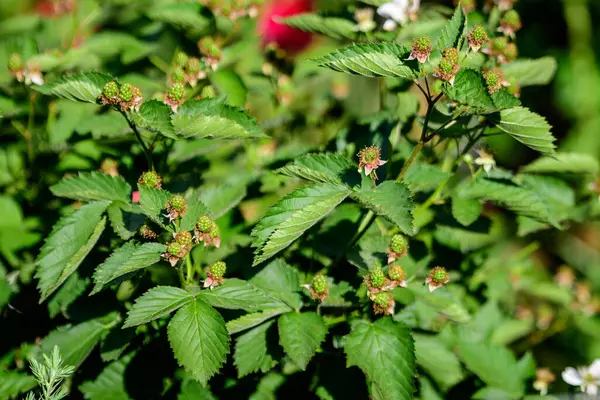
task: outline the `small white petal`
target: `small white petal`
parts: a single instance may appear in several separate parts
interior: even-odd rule
[[[397,22],[405,22],[408,20],[407,9],[407,5],[400,5],[393,3],[387,3],[377,8],[377,13],[382,17],[391,19]]]
[[[593,361],[593,362],[589,367],[589,368],[588,372],[594,377],[597,379],[600,379],[600,359],[597,359]]]
[[[598,386],[593,384],[589,384],[591,385],[587,385],[586,392],[588,395],[592,395],[594,396],[598,394]]]
[[[582,377],[576,369],[571,367],[568,367],[563,371],[561,375],[563,380],[567,383],[573,386],[579,386],[583,383],[583,379]]]
[[[390,32],[395,31],[397,27],[397,23],[393,20],[391,19],[389,19],[385,21],[383,25],[383,29],[388,32]]]

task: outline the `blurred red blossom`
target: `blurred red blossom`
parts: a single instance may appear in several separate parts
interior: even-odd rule
[[[296,53],[302,51],[311,43],[312,35],[279,23],[275,21],[278,17],[286,17],[313,11],[313,0],[273,0],[266,3],[262,11],[258,26],[258,30],[261,37],[262,45],[265,46],[274,44],[279,48],[289,53]]]

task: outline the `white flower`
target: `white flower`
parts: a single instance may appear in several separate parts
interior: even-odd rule
[[[492,154],[482,149],[483,150],[479,150],[476,152],[480,155],[479,156],[478,158],[474,160],[475,164],[482,166],[488,175],[492,168],[495,168],[496,164]]]
[[[378,7],[377,12],[380,16],[386,19],[382,28],[387,31],[392,31],[396,29],[398,23],[404,25],[410,20],[415,18],[420,6],[420,0],[393,0]]]
[[[562,377],[565,382],[571,385],[580,387],[581,391],[586,393],[589,395],[598,395],[598,386],[600,386],[600,359],[596,359],[589,367],[579,367],[576,369],[572,367],[566,368],[562,373]]]

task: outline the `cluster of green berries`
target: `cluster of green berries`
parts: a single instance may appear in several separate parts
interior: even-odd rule
[[[394,234],[396,235],[393,235],[390,241],[390,249],[396,253],[403,253],[407,246],[407,242],[403,235],[398,234]]]
[[[432,269],[429,274],[425,281],[428,286],[430,291],[433,291],[446,284],[449,282],[449,275],[445,268],[437,266]]]
[[[457,49],[452,47],[444,50],[442,59],[440,61],[434,75],[439,78],[443,81],[453,84],[455,76],[459,69],[459,54]]]
[[[321,274],[320,274],[313,276],[312,284],[311,284],[314,291],[318,294],[324,294],[328,289],[328,284],[325,276]]]
[[[180,195],[174,195],[170,198],[169,203],[169,207],[177,211],[182,212],[186,207],[187,203],[184,197]]]
[[[207,216],[203,216],[198,219],[197,223],[197,227],[200,232],[206,233],[210,232],[212,228],[214,223],[210,217]]]
[[[183,99],[185,92],[184,86],[180,83],[174,83],[169,89],[167,93],[167,96],[171,101],[175,102],[179,102]]]
[[[111,100],[116,99],[118,98],[119,94],[119,89],[118,85],[115,81],[111,81],[107,83],[106,83],[103,89],[102,93],[106,98]]]
[[[469,32],[467,37],[470,47],[474,52],[478,52],[482,45],[489,41],[489,39],[486,29],[481,25],[475,25]]]
[[[210,268],[210,273],[214,279],[222,279],[226,272],[226,263],[222,261],[216,261]]]
[[[209,217],[205,215],[200,217],[197,221],[194,229],[195,233],[195,237],[198,242],[204,242],[205,245],[213,245],[216,247],[220,247],[220,229],[218,225]]]
[[[382,287],[385,283],[385,275],[381,267],[377,266],[377,267],[373,268],[369,276],[369,282],[371,286],[372,287],[377,289]]]
[[[406,280],[407,275],[406,273],[401,266],[397,265],[393,265],[388,268],[388,276],[392,281],[396,281],[401,282]]]
[[[393,297],[392,293],[388,292],[380,292],[375,295],[374,298],[373,302],[377,305],[381,307],[387,307],[390,301],[393,301]]]
[[[21,70],[23,67],[23,63],[22,58],[20,54],[16,52],[15,52],[10,55],[8,62],[8,68],[11,72],[15,72]]]
[[[509,36],[513,37],[515,32],[519,30],[522,26],[520,16],[517,11],[513,9],[506,12],[502,18],[500,22],[501,27],[500,30],[505,34]]]
[[[484,74],[484,78],[490,94],[494,94],[502,88],[502,82],[503,78],[501,73],[496,70],[490,70]]]
[[[182,252],[184,248],[181,244],[175,241],[170,243],[169,243],[167,247],[167,253],[172,256],[178,257]]]
[[[161,188],[162,184],[162,180],[160,176],[154,171],[147,171],[142,174],[138,180],[138,185],[146,187],[157,188]]]
[[[137,109],[141,104],[142,98],[140,89],[128,83],[119,86],[114,80],[106,83],[99,98],[101,103],[107,105],[113,105],[120,104],[122,111],[127,111],[133,109]]]
[[[188,246],[192,244],[192,234],[188,231],[186,230],[182,230],[175,235],[175,242],[183,246]]]

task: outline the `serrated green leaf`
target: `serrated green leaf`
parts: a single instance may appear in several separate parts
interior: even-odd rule
[[[165,286],[156,286],[137,298],[135,303],[129,312],[126,320],[123,326],[125,328],[141,325],[170,314],[189,302],[194,300],[193,295],[186,291],[177,287]]]
[[[175,26],[185,30],[195,36],[199,36],[210,27],[211,20],[205,16],[201,14],[202,6],[198,3],[190,2],[184,3],[170,3],[158,4],[147,11],[147,16],[151,19],[157,21],[161,21]]]
[[[102,200],[121,201],[125,203],[129,202],[131,198],[131,188],[123,178],[119,176],[116,177],[98,172],[81,172],[76,176],[72,176],[64,178],[58,183],[49,188],[55,196],[70,198],[76,200],[87,201]]]
[[[555,149],[554,143],[555,139],[550,131],[551,127],[543,117],[523,107],[516,107],[504,110],[497,115],[492,115],[491,120],[498,128],[507,133],[515,139],[527,146],[546,155],[554,155]]]
[[[50,317],[53,318],[61,312],[65,312],[72,303],[85,292],[90,283],[90,279],[86,278],[81,278],[77,272],[76,272],[69,277],[58,291],[53,296],[48,303],[48,309]]]
[[[153,221],[163,227],[165,227],[164,220],[165,222],[164,212],[166,204],[171,196],[170,193],[162,189],[151,188],[143,186],[139,187],[140,197],[140,206],[143,213],[149,217]]]
[[[212,139],[249,139],[266,137],[254,119],[241,109],[225,104],[221,99],[207,99],[205,100],[195,100],[186,102],[179,108],[177,113],[172,116],[171,120],[176,134],[183,137],[207,138]]]
[[[451,211],[453,216],[458,222],[464,226],[469,226],[478,219],[481,214],[483,210],[483,204],[479,200],[467,198],[462,197],[458,195],[453,195],[452,200]]]
[[[283,313],[291,311],[292,309],[286,306],[283,307],[270,309],[259,312],[247,314],[243,316],[233,320],[227,322],[226,326],[228,331],[230,335],[241,332],[259,325],[268,320]]]
[[[315,182],[340,184],[346,172],[355,170],[356,166],[344,156],[336,154],[311,154],[296,158],[293,162],[275,171],[276,172],[287,176],[300,178]]]
[[[130,112],[129,116],[136,126],[154,133],[159,133],[168,138],[177,139],[171,120],[171,108],[167,105],[157,100],[151,100],[143,102],[138,112]]]
[[[439,290],[431,293],[426,287],[410,287],[409,290],[414,293],[417,298],[451,320],[458,323],[466,323],[471,320],[471,316],[465,307],[461,303],[461,301],[448,291],[443,291]]]
[[[203,290],[196,293],[196,297],[201,299],[212,306],[217,308],[234,309],[240,309],[248,311],[255,311],[263,309],[276,308],[280,308],[286,304],[263,292],[249,282],[235,278],[225,279],[225,282],[212,290]]]
[[[545,223],[555,224],[554,218],[550,213],[545,203],[538,193],[526,187],[516,185],[506,181],[499,181],[483,178],[467,182],[461,186],[459,195],[466,198],[489,201],[499,204],[516,213],[517,214],[527,216]]]
[[[410,50],[398,44],[389,42],[384,43],[362,44],[354,44],[337,50],[327,55],[313,60],[320,66],[341,72],[372,77],[400,77],[412,80],[418,78],[418,67],[414,61],[407,61],[410,54]]]
[[[101,373],[92,381],[87,381],[80,385],[79,389],[86,399],[93,400],[130,400],[125,384],[125,369],[133,357],[133,354],[129,354],[119,360],[111,363],[103,369]]]
[[[229,338],[223,318],[217,311],[200,299],[195,300],[182,307],[171,320],[167,329],[168,337],[176,359],[181,366],[204,385],[221,367],[224,362],[229,351]]]
[[[397,400],[407,400],[412,399],[414,389],[413,384],[413,378],[415,374],[415,358],[413,340],[407,327],[388,318],[381,318],[372,323],[362,320],[357,321],[353,326],[351,333],[344,337],[342,342],[347,358],[347,366],[358,366],[366,376],[376,387],[382,399]]]
[[[279,373],[274,372],[270,372],[263,377],[258,384],[256,390],[249,398],[249,400],[277,400],[277,389],[286,381],[286,377]]]
[[[116,250],[101,264],[96,269],[93,276],[94,283],[95,285],[90,295],[96,294],[106,287],[117,282],[120,278],[148,267],[160,261],[162,253],[166,252],[166,245],[159,243],[146,243],[138,245],[132,242],[128,242]]]
[[[211,84],[216,88],[218,93],[226,95],[227,103],[233,106],[244,108],[247,103],[248,88],[247,88],[242,79],[237,73],[229,69],[220,69],[210,74],[209,77]]]
[[[518,398],[522,396],[524,392],[524,386],[520,376],[516,373],[517,369],[517,363],[512,352],[503,347],[486,343],[464,342],[460,342],[458,346],[459,352],[459,356],[466,365],[469,370],[473,372],[484,382],[491,387],[499,388],[507,392],[514,398]]]
[[[453,86],[448,85],[444,87],[445,94],[451,99],[456,101],[461,104],[473,107],[478,112],[491,112],[495,111],[495,105],[486,85],[483,77],[480,72],[470,69],[462,69],[457,72]]]
[[[508,345],[516,340],[525,336],[532,332],[535,328],[533,319],[506,319],[501,324],[494,328],[492,335],[490,340],[492,344],[501,345]]]
[[[60,327],[53,331],[43,340],[39,351],[44,354],[50,354],[54,346],[58,346],[61,355],[65,365],[70,365],[76,368],[84,361],[99,342],[103,335],[107,333],[109,329],[117,323],[116,314],[111,314],[106,316],[86,321],[74,326],[66,326]]]
[[[146,220],[146,216],[137,205],[127,204],[120,202],[114,202],[107,209],[107,216],[108,214],[110,224],[116,234],[123,240],[129,240],[138,232]]]
[[[199,198],[195,197],[195,193],[193,193],[192,196],[187,198],[187,203],[188,207],[185,215],[181,218],[180,229],[185,230],[192,231],[195,225],[199,218],[206,215],[212,217],[214,217],[212,213]]]
[[[457,6],[455,11],[452,17],[443,28],[441,35],[437,42],[436,46],[440,52],[450,47],[459,48],[459,45],[465,34],[467,27],[467,18],[461,6]]]
[[[98,98],[106,84],[115,78],[107,74],[94,72],[86,72],[73,75],[66,75],[53,82],[39,86],[32,86],[33,89],[46,95],[51,95],[75,101],[79,101],[92,103],[96,103]]]
[[[300,289],[300,278],[298,270],[290,266],[280,259],[271,262],[253,277],[250,282],[269,295],[284,302],[290,307],[297,310],[302,306],[301,296],[298,292]]]
[[[14,371],[0,371],[0,398],[5,399],[13,398],[13,397],[32,389],[37,386],[36,378],[31,375],[26,374]]]
[[[531,173],[583,173],[597,175],[600,171],[600,166],[598,160],[594,157],[592,155],[580,153],[564,153],[560,152],[555,154],[551,157],[540,157],[524,167],[523,171]]]
[[[327,215],[349,195],[350,191],[347,187],[328,183],[322,183],[298,189],[286,196],[270,209],[253,230],[252,235],[255,239],[252,246],[257,248],[253,265],[255,266],[270,258],[287,247],[307,230],[313,226]]]
[[[132,343],[132,342],[136,335],[135,329],[123,329],[120,327],[114,327],[102,340],[100,346],[100,356],[103,362],[111,362],[120,359],[122,355]]]
[[[391,181],[385,181],[374,189],[361,189],[353,192],[351,197],[380,216],[395,224],[404,234],[413,235],[413,218],[412,213],[413,207],[413,203],[410,191],[403,183]]]
[[[103,231],[107,221],[102,215],[110,202],[102,201],[88,204],[82,207],[74,213],[64,217],[59,220],[46,240],[36,261],[37,269],[35,277],[39,279],[38,288],[41,293],[40,303],[46,299],[65,282],[68,277],[76,270],[95,245]]]
[[[300,369],[305,370],[309,362],[314,355],[320,343],[324,341],[327,333],[327,328],[321,316],[313,312],[305,312],[301,313],[291,312],[280,316],[278,320],[278,328],[280,339],[280,343],[285,352]]]
[[[181,392],[177,395],[177,400],[218,400],[211,392],[208,388],[202,386],[199,382],[190,379],[183,382],[181,386]]]
[[[505,74],[505,77],[520,86],[523,87],[535,85],[546,85],[552,81],[557,69],[557,63],[555,57],[547,56],[537,59],[519,59],[501,66],[501,67]]]
[[[290,17],[277,19],[277,22],[307,32],[321,34],[336,39],[355,39],[357,36],[357,32],[355,28],[355,23],[346,19],[334,17],[328,17],[316,14],[307,13],[305,14],[300,14]]]
[[[275,321],[270,321],[256,327],[245,333],[237,338],[233,358],[238,371],[238,377],[241,378],[247,375],[260,370],[263,374],[268,371],[277,363],[268,352],[267,334],[269,329]]]
[[[438,384],[444,392],[459,382],[463,380],[464,376],[460,363],[455,353],[449,350],[444,344],[441,338],[437,338],[431,335],[413,334],[415,350],[416,361]]]
[[[404,177],[404,182],[413,193],[423,191],[434,190],[443,182],[451,176],[450,172],[442,171],[439,167],[429,164],[414,164],[407,171]]]
[[[238,205],[245,197],[247,193],[246,184],[235,184],[221,183],[223,184],[204,186],[197,190],[199,194],[198,199],[205,205],[207,209],[211,211],[213,219],[219,218]]]
[[[493,94],[491,96],[495,109],[494,111],[499,111],[510,108],[517,107],[521,105],[521,101],[516,97],[503,88],[497,91]]]

